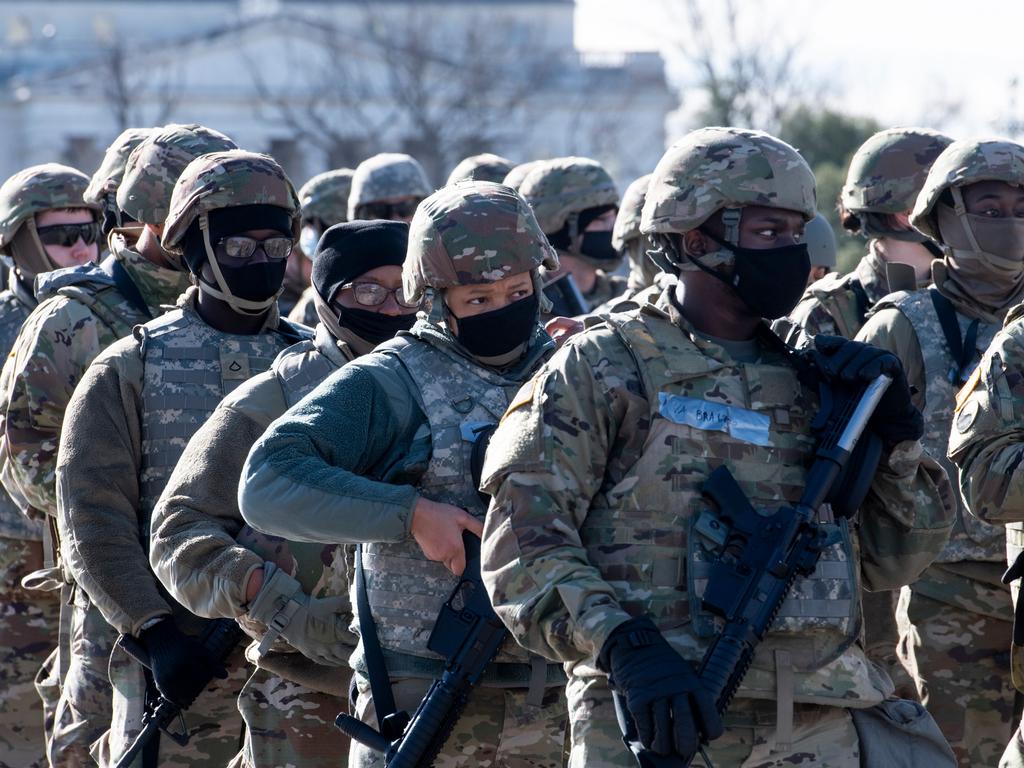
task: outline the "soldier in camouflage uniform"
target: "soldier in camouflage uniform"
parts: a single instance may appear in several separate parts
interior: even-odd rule
[[[626,278],[612,274],[621,264],[622,254],[612,246],[612,232],[619,205],[619,196],[614,182],[607,172],[597,161],[579,157],[565,157],[547,161],[536,166],[529,172],[519,188],[520,193],[530,204],[548,240],[558,250],[560,267],[559,273],[545,276],[550,283],[566,272],[571,274],[590,311],[622,294],[626,289]]]
[[[718,466],[728,466],[755,507],[794,503],[801,497],[814,443],[809,424],[818,409],[817,390],[802,384],[790,352],[760,319],[784,314],[803,291],[809,264],[800,240],[805,224],[815,214],[815,179],[806,163],[790,145],[755,130],[707,128],[692,133],[670,148],[652,175],[640,230],[657,238],[659,262],[679,275],[655,304],[611,316],[570,340],[516,396],[491,441],[483,471],[483,490],[493,495],[483,534],[484,580],[499,615],[523,646],[566,663],[574,767],[636,765],[622,743],[608,685],[614,684],[636,720],[645,746],[663,754],[691,755],[699,737],[716,738],[723,724],[694,671],[717,628],[701,604],[712,550],[713,513],[700,494],[701,483]],[[855,528],[842,519],[834,520],[838,542],[825,551],[814,576],[797,581],[724,720],[724,734],[712,743],[709,755],[716,766],[860,766],[863,751],[851,711],[883,705],[893,686],[866,658],[859,643],[859,584],[888,589],[915,579],[948,540],[951,512],[937,486],[946,482],[939,467],[922,456],[920,421],[895,358],[877,350],[836,338],[814,355],[825,373],[853,382],[871,378],[881,369],[896,377],[871,422],[886,448]],[[665,714],[653,728],[646,707]],[[676,731],[665,727],[671,709]],[[914,716],[930,724],[922,708]]]
[[[256,529],[298,541],[360,543],[369,610],[358,624],[375,622],[389,679],[373,681],[375,688],[390,683],[398,708],[412,712],[443,667],[441,658],[427,649],[427,640],[442,605],[465,566],[462,530],[480,534],[485,508],[471,477],[471,456],[479,430],[499,419],[515,390],[550,352],[551,342],[539,326],[539,267],[558,263],[527,204],[509,187],[475,180],[444,188],[422,202],[411,225],[409,255],[403,267],[404,294],[413,301],[430,292],[435,302],[435,322],[423,316],[411,330],[344,367],[273,425],[249,455],[238,495],[243,516]],[[534,659],[508,641],[490,666],[434,765],[441,766],[562,766],[565,716],[560,668]],[[354,710],[361,720],[377,726],[364,638],[350,659],[359,696]],[[381,766],[382,756],[353,743],[349,766]]]
[[[57,641],[59,592],[31,592],[22,587],[20,579],[44,566],[43,521],[37,514],[31,520],[5,491],[0,490],[0,633],[0,732],[0,766],[22,766],[29,768],[46,765],[44,733],[51,733],[58,693],[52,663],[40,670]],[[90,260],[97,258],[95,206],[83,207],[83,197],[89,177],[67,166],[48,164],[24,169],[0,185],[0,256],[10,264],[7,289],[0,293],[0,352],[7,356],[21,327],[36,304],[31,287],[37,271],[50,271],[71,251],[87,250]],[[70,223],[70,247],[39,242],[39,221],[48,215],[51,227]],[[43,703],[32,688],[38,672]],[[91,243],[86,244],[80,233],[85,232]]]
[[[115,230],[122,233],[129,247],[134,246],[142,224],[137,223],[117,205],[116,195],[130,154],[140,143],[153,133],[153,129],[145,128],[129,128],[122,132],[112,143],[105,152],[103,160],[91,179],[83,197],[86,202],[100,207],[102,214],[102,228],[105,237]]]
[[[71,398],[62,431],[57,466],[58,522],[66,568],[117,632],[134,635],[150,654],[153,681],[162,695],[189,710],[190,729],[199,733],[184,747],[165,739],[159,745],[160,765],[224,764],[236,753],[243,727],[235,702],[248,670],[240,647],[230,660],[228,676],[194,638],[204,627],[203,621],[167,598],[150,569],[147,554],[150,513],[189,437],[203,424],[220,400],[253,374],[267,370],[279,351],[304,337],[303,331],[280,320],[276,306],[288,255],[298,236],[299,207],[294,189],[276,162],[264,155],[234,150],[205,154],[188,164],[175,184],[162,237],[163,247],[187,264],[197,284],[181,295],[175,310],[135,328],[131,335],[109,346],[89,367]],[[147,684],[142,668],[117,645],[110,657],[110,679],[114,695],[110,730],[94,751],[101,766],[116,761],[140,730]],[[214,671],[227,680],[209,684]]]
[[[0,404],[4,408],[0,445],[0,479],[9,493],[23,505],[56,519],[55,469],[57,446],[66,406],[74,389],[88,365],[105,347],[131,332],[132,327],[162,313],[188,285],[188,277],[161,247],[159,236],[167,210],[174,181],[194,155],[235,146],[225,135],[197,125],[171,125],[159,130],[132,151],[117,191],[117,206],[124,215],[139,223],[131,236],[116,228],[107,241],[112,255],[101,265],[52,272],[38,279],[35,292],[40,303],[25,322],[0,377]],[[58,567],[40,574],[39,585],[62,589],[61,636],[56,667],[62,687],[53,736],[48,741],[48,757],[52,766],[92,765],[88,747],[109,727],[111,702],[107,668],[115,634],[81,589],[76,589],[67,570]],[[134,246],[128,246],[128,238],[138,238]]]
[[[432,188],[420,163],[409,155],[400,153],[381,153],[367,159],[360,163],[353,174],[348,201],[348,220],[365,219],[382,219],[410,221],[419,202],[432,192]]]
[[[445,185],[451,185],[461,181],[473,180],[490,181],[498,183],[502,183],[506,176],[512,171],[514,164],[506,158],[490,153],[484,153],[465,158],[457,164],[448,177]]]
[[[909,226],[907,218],[931,165],[950,142],[950,138],[930,130],[915,128],[894,128],[879,132],[867,140],[853,156],[839,202],[844,228],[869,238],[868,252],[848,275],[833,274],[811,285],[788,319],[792,322],[784,339],[791,344],[807,344],[810,337],[819,333],[853,338],[861,328],[871,307],[890,292],[886,266],[889,262],[911,263],[915,268],[919,287],[924,287],[930,279],[929,264],[933,257],[941,255],[929,240]]]
[[[1012,199],[1024,197],[1024,146],[1000,140],[965,140],[952,143],[935,161],[915,204],[910,223],[944,247],[945,258],[933,264],[934,287],[893,294],[877,304],[857,338],[892,351],[902,360],[926,424],[925,447],[930,454],[943,459],[953,420],[956,390],[968,379],[1010,308],[1024,299],[1024,274],[1019,241],[1008,235],[1014,232]],[[1005,567],[1004,530],[965,513],[961,503],[950,543],[919,581],[902,591],[897,616],[900,634],[899,656],[913,677],[919,693],[954,748],[962,765],[994,765],[1012,732],[1013,688],[1009,679],[1009,652],[1012,611],[1009,589],[999,580]],[[954,467],[944,462],[952,481],[956,479]]]
[[[322,318],[314,338],[284,349],[267,372],[254,377],[226,397],[190,440],[153,511],[150,559],[153,569],[173,597],[197,615],[240,619],[245,627],[256,627],[264,648],[250,647],[248,657],[259,665],[241,691],[238,705],[246,724],[246,740],[239,765],[249,768],[273,768],[284,765],[331,768],[344,764],[349,744],[333,723],[339,711],[347,710],[347,660],[356,640],[349,630],[347,554],[339,544],[311,545],[259,534],[244,525],[235,500],[246,453],[271,423],[338,368],[376,346],[348,326],[349,310],[360,307],[354,293],[384,300],[366,309],[395,331],[411,327],[416,308],[400,305],[401,271],[409,240],[406,223],[360,221],[328,228],[316,252],[313,281]],[[263,634],[281,605],[302,601],[299,610],[279,632],[294,645]]]
[[[337,169],[320,174],[310,179],[298,191],[302,212],[302,227],[298,249],[302,255],[303,286],[299,297],[287,311],[281,301],[282,312],[287,314],[290,320],[312,327],[319,323],[315,301],[316,291],[310,284],[312,264],[311,259],[321,235],[330,227],[348,220],[347,208],[353,173],[351,169]],[[289,277],[286,272],[286,294],[288,290]],[[295,255],[289,261],[289,269],[292,270],[291,260]]]
[[[511,187],[518,192],[526,178],[534,168],[538,168],[548,160],[530,160],[529,162],[521,163],[510,170],[500,182],[507,187]]]

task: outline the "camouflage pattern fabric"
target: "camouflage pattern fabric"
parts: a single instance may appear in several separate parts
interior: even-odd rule
[[[57,641],[57,627],[60,608],[59,594],[34,592],[24,589],[20,583],[22,577],[42,567],[42,547],[39,541],[0,536],[0,638],[4,638],[0,646],[0,766],[7,768],[45,768],[47,764],[44,734],[45,717],[51,719],[46,732],[52,731],[53,708],[44,713],[43,704],[34,687],[36,677]]]
[[[235,143],[221,132],[196,124],[169,124],[153,132],[130,153],[117,192],[117,206],[137,221],[155,225],[162,225],[168,214],[173,189],[178,178],[192,160],[204,154],[236,149]]]
[[[490,153],[484,153],[468,157],[459,162],[451,172],[445,184],[447,186],[462,181],[476,180],[503,183],[507,175],[512,171],[514,164],[506,158]]]
[[[529,205],[512,188],[490,182],[461,182],[437,191],[419,205],[410,226],[408,255],[403,265],[403,291],[413,302],[423,296],[427,288],[442,289],[450,286],[494,282],[509,276],[543,267],[553,270],[558,266],[556,253],[548,242]]]
[[[860,768],[859,739],[849,711],[845,708],[798,704],[794,710],[793,740],[781,749],[777,741],[774,703],[739,698],[732,704],[725,720],[727,729],[724,735],[709,746],[707,752],[714,766],[745,768],[776,768],[780,766],[809,766],[815,768]],[[606,682],[600,678],[578,679],[572,681],[569,697],[574,703],[570,712],[572,752],[567,768],[588,768],[595,765],[604,768],[636,768],[636,759],[623,748],[611,694]],[[693,763],[704,765],[698,756]]]
[[[936,208],[944,191],[985,180],[1002,181],[1015,186],[1019,185],[1024,177],[1024,146],[1011,141],[996,139],[966,139],[956,141],[949,145],[934,162],[913,207],[910,222],[915,228],[937,242],[943,242],[939,229]]]
[[[548,688],[540,706],[529,705],[525,690],[478,687],[472,692],[469,704],[457,722],[442,751],[433,764],[437,768],[559,768],[565,764],[564,744],[567,716],[565,699],[560,687]],[[392,678],[392,687],[397,708],[413,712],[429,688],[431,680]],[[358,693],[355,715],[362,721],[378,727],[367,678],[357,673],[355,680]],[[381,755],[353,741],[349,756],[348,768],[383,768],[384,762]]]
[[[348,201],[354,170],[343,168],[328,171],[317,175],[308,180],[297,192],[303,220],[317,219],[326,227],[346,221],[348,217]]]
[[[83,196],[85,201],[96,205],[116,207],[116,191],[123,177],[128,158],[132,151],[148,137],[153,134],[155,129],[149,128],[128,128],[117,137],[107,149],[99,167],[94,173]]]
[[[626,278],[620,275],[610,274],[602,270],[597,270],[594,287],[583,296],[592,311],[604,304],[610,302],[626,293],[628,282]]]
[[[501,183],[518,191],[525,179],[533,169],[538,167],[548,161],[544,160],[535,160],[517,165],[510,170]]]
[[[246,205],[262,204],[283,208],[292,215],[293,239],[298,240],[300,225],[299,199],[291,182],[274,159],[266,155],[239,150],[208,153],[192,162],[181,172],[173,191],[162,237],[162,246],[173,253],[181,254],[186,231],[194,221],[201,221],[210,211]]]
[[[310,327],[314,327],[320,322],[317,314],[315,300],[316,291],[314,287],[310,286],[305,289],[297,302],[288,315],[288,320]]]
[[[413,197],[424,198],[431,194],[433,188],[419,162],[409,155],[400,153],[381,153],[368,158],[358,165],[353,175],[348,201],[348,220],[359,219],[358,208],[363,205],[390,199],[404,197]]]
[[[897,214],[906,212],[912,208],[933,163],[951,142],[949,137],[931,130],[919,128],[892,128],[876,133],[861,145],[851,160],[846,180],[840,194],[840,201],[847,210],[856,213],[867,212],[883,214]]]
[[[647,257],[646,252],[650,246],[646,237],[640,231],[641,217],[651,173],[637,179],[628,186],[623,196],[613,230],[612,244],[617,249],[627,255],[630,268],[628,279],[627,292],[635,293],[653,284],[656,274],[660,272],[657,266]]]
[[[54,209],[87,207],[95,210],[99,207],[82,199],[90,178],[75,168],[54,163],[48,163],[23,169],[6,180],[0,187],[0,249],[6,249],[24,222],[36,213]]]
[[[565,157],[546,161],[532,168],[517,190],[530,205],[543,232],[549,234],[557,232],[577,214],[586,209],[608,205],[619,206],[619,196],[615,183],[603,166],[595,160],[582,157]]]
[[[609,633],[629,617],[648,613],[682,657],[699,663],[716,628],[699,603],[708,575],[710,511],[698,489],[713,467],[725,462],[754,504],[775,505],[800,495],[812,442],[808,425],[818,406],[815,394],[802,386],[784,358],[761,346],[757,363],[740,363],[715,343],[699,337],[663,295],[658,304],[611,317],[611,325],[599,324],[572,338],[517,395],[492,440],[485,464],[483,488],[494,497],[484,526],[483,577],[496,609],[521,645],[565,663],[571,680],[567,690],[574,728],[591,717],[583,694],[587,680],[605,681],[594,662]],[[738,697],[777,699],[777,669],[791,667],[795,702],[870,708],[892,694],[891,681],[867,662],[859,642],[860,583],[874,589],[891,589],[915,579],[946,542],[953,515],[937,489],[944,477],[939,467],[922,455],[919,443],[899,444],[874,477],[873,490],[862,507],[856,548],[845,525],[838,524],[837,539],[813,577],[800,583],[760,649]]]
[[[903,589],[898,610],[901,635],[899,657],[917,685],[920,699],[938,723],[962,767],[995,765],[1013,734],[1014,689],[1008,673],[1010,667],[1011,621],[951,605],[945,592],[942,600],[931,599],[914,585]],[[1009,610],[1009,599],[1006,595],[1005,608]]]

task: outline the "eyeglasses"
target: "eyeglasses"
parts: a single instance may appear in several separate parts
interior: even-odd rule
[[[404,296],[402,286],[392,289],[388,289],[378,283],[370,282],[357,282],[341,286],[340,291],[351,289],[357,303],[363,306],[379,306],[386,302],[389,295],[393,295],[396,302],[399,306],[406,308],[415,308],[420,306],[420,302],[409,302]]]
[[[61,224],[38,227],[37,232],[40,242],[45,245],[71,247],[81,238],[86,245],[92,245],[100,238],[100,226],[98,222],[89,222],[77,224]]]
[[[218,244],[229,258],[245,261],[250,259],[259,247],[271,261],[279,261],[287,258],[293,247],[292,239],[284,237],[273,237],[263,240],[257,240],[243,236],[232,236],[221,239]]]
[[[413,216],[419,203],[418,199],[390,203],[384,202],[360,204],[358,213],[361,218],[394,220],[400,218],[409,218]]]

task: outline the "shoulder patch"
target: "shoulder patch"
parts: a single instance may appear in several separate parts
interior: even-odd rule
[[[502,421],[510,413],[525,405],[532,403],[536,389],[536,379],[534,378],[523,385],[518,391],[502,417]]]
[[[963,407],[971,393],[975,390],[981,378],[981,364],[975,366],[974,370],[962,388],[956,393],[956,405],[955,410],[958,414]]]

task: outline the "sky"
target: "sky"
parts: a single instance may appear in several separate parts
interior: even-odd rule
[[[1013,121],[1024,121],[1024,89],[1015,85],[1015,77],[1024,74],[1024,2],[1016,0],[977,3],[966,0],[796,0],[738,0],[751,45],[763,45],[772,34],[797,44],[801,76],[822,84],[822,93],[813,100],[855,114],[874,117],[886,125],[922,125],[943,129],[955,136],[971,134],[1011,134]],[[577,0],[576,47],[587,52],[672,49],[670,36],[685,40],[686,27],[679,12],[686,0]],[[669,59],[669,74],[678,82],[689,74],[677,56]],[[704,6],[712,9],[719,0],[709,0]]]

